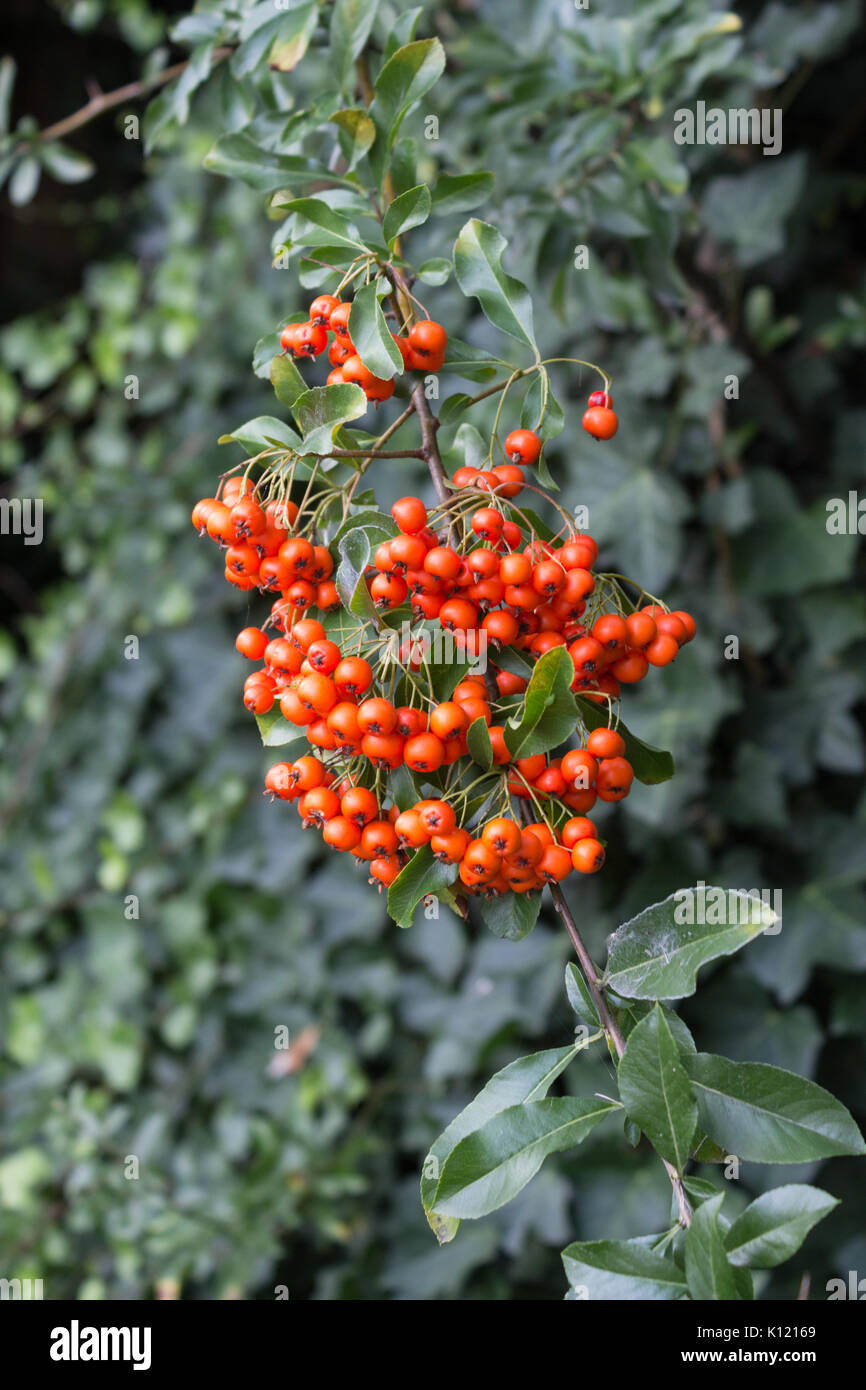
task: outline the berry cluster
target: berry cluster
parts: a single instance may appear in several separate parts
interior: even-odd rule
[[[314,604],[325,614],[340,608],[339,594],[331,578],[335,564],[328,548],[292,534],[290,529],[298,515],[297,505],[288,499],[261,504],[255,498],[252,480],[234,477],[227,480],[221,490],[221,496],[201,499],[193,509],[192,523],[201,534],[206,534],[224,549],[226,580],[245,592],[257,588],[265,592],[280,592],[283,605],[300,612]]]
[[[569,816],[556,835],[546,820],[522,824],[507,816],[494,817],[473,833],[457,825],[456,809],[445,799],[423,799],[401,812],[394,803],[384,810],[373,791],[346,778],[338,779],[318,758],[307,754],[292,763],[280,762],[270,768],[265,778],[266,790],[274,798],[295,802],[304,825],[318,827],[328,845],[369,864],[370,882],[389,887],[412,852],[429,844],[436,860],[455,867],[460,884],[469,891],[487,896],[535,891],[547,884],[561,882],[574,870],[590,875],[600,869],[606,856],[592,821],[584,816]]]
[[[437,538],[428,525],[427,509],[419,498],[407,496],[396,503],[391,511],[402,534],[378,547],[373,558],[377,572],[369,585],[370,596],[379,610],[395,609],[408,601],[417,618],[438,620],[469,652],[479,651],[479,638],[494,649],[509,646],[538,657],[557,646],[567,646],[576,668],[572,689],[618,697],[621,683],[633,683],[645,677],[650,665],[663,666],[673,660],[682,645],[695,635],[695,621],[685,612],[671,614],[656,604],[629,615],[601,611],[606,591],[592,607],[593,619],[587,622],[587,609],[597,585],[592,571],[599,551],[593,537],[577,532],[560,544],[534,539],[527,544],[523,528],[492,505],[465,511],[470,530],[461,549]],[[453,479],[462,489],[475,488],[512,498],[522,485],[520,479],[501,477],[506,472],[521,473],[515,465],[506,465],[473,477],[461,476],[476,470],[458,470]],[[523,688],[522,684],[499,692],[513,694]]]
[[[395,388],[394,379],[377,378],[365,365],[358,354],[349,332],[349,320],[352,304],[329,294],[323,294],[314,299],[309,307],[309,320],[298,323],[289,323],[281,330],[280,343],[284,352],[290,352],[298,359],[318,357],[327,350],[332,369],[327,378],[327,385],[346,383],[360,386],[370,402],[381,402],[390,398]],[[447,335],[443,327],[430,319],[414,322],[406,336],[392,334],[406,369],[434,373],[440,371],[444,363]]]
[[[304,825],[318,827],[328,845],[366,863],[371,883],[388,887],[419,849],[454,870],[453,887],[484,896],[531,892],[576,872],[595,873],[605,861],[604,845],[588,815],[598,801],[616,802],[627,796],[636,776],[615,714],[622,686],[641,680],[652,666],[666,666],[696,633],[689,613],[629,599],[617,576],[597,572],[598,545],[559,509],[565,523],[554,536],[517,502],[526,488],[545,496],[526,476],[541,457],[542,441],[533,430],[519,427],[505,436],[501,463],[456,469],[449,496],[431,511],[418,496],[403,496],[391,509],[397,533],[377,545],[359,581],[369,594],[365,620],[345,612],[335,580],[335,553],[321,535],[322,499],[306,488],[300,507],[290,496],[293,475],[266,469],[256,485],[248,475],[229,477],[193,510],[193,524],[222,548],[229,583],[274,597],[267,619],[238,633],[236,649],[257,666],[244,682],[244,704],[255,716],[281,717],[306,738],[312,752],[271,766],[264,783],[272,798],[296,803]],[[534,665],[560,647],[556,679],[607,712],[606,725],[591,728],[575,715],[577,746],[520,756],[511,752]],[[348,331],[351,304],[323,294],[310,304],[309,321],[282,329],[282,347],[300,358],[328,353],[333,369],[327,382],[357,382],[371,400],[386,400],[395,387],[372,376],[356,353]],[[408,369],[434,371],[442,368],[447,337],[440,325],[425,319],[395,338]],[[436,697],[425,642],[438,628],[454,646],[461,673]],[[583,425],[595,439],[610,439],[619,426],[608,389],[590,395]],[[398,769],[406,769],[420,799],[406,807],[404,774],[399,806],[391,783]],[[480,652],[487,658],[483,676],[471,669]]]

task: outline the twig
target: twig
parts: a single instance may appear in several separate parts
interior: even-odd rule
[[[423,384],[419,383],[413,390],[411,398],[418,416],[421,429],[423,448],[420,455],[426,460],[439,502],[446,506],[452,501],[452,495],[447,485],[447,474],[444,468],[437,442],[436,433],[439,427],[439,421],[432,413],[425,393]],[[405,312],[409,319],[413,317],[412,298],[404,277],[396,267],[390,266],[398,294],[403,302],[399,307],[405,307]]]
[[[561,885],[550,884],[551,892],[556,910],[562,919],[570,938],[597,1010],[600,1023],[615,1048],[617,1056],[621,1058],[625,1050],[625,1040],[607,1002],[596,968],[570,912]],[[677,1203],[681,1224],[687,1228],[691,1223],[692,1212],[679,1174],[673,1165],[662,1159],[669,1177]]]
[[[86,104],[70,115],[38,132],[38,138],[43,141],[60,139],[89,123],[108,110],[130,101],[137,100],[180,76],[189,65],[189,59],[162,70],[153,77],[130,83],[107,93],[95,90]],[[212,56],[212,66],[221,62],[234,51],[232,47],[224,47],[215,50]]]
[[[505,381],[499,382],[470,398],[465,402],[465,409],[503,390],[509,385],[536,369],[534,365],[526,368],[514,370]]]
[[[425,394],[423,385],[419,383],[412,392],[412,398],[421,428],[423,444],[421,455],[426,461],[439,502],[447,505],[451,499],[451,493],[447,486],[447,477],[438,447],[436,436],[438,422],[432,414]]]
[[[392,422],[377,440],[377,446],[384,443],[411,417],[415,409],[414,402],[410,402],[409,406]],[[351,481],[344,495],[343,515],[344,521],[348,514],[349,507],[359,482],[364,475],[366,465],[371,455],[364,455],[364,461]]]
[[[398,450],[352,449],[335,448],[322,453],[314,454],[306,453],[298,457],[311,458],[333,458],[394,459],[413,458],[422,459],[426,457],[424,449],[409,450],[405,449]]]

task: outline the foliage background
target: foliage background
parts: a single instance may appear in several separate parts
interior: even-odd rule
[[[189,527],[188,510],[226,463],[215,437],[275,403],[249,369],[253,343],[302,302],[294,276],[271,268],[263,195],[201,169],[216,134],[240,119],[219,73],[195,96],[187,122],[168,121],[150,154],[122,136],[122,109],[85,128],[69,143],[95,160],[95,177],[70,187],[45,179],[34,202],[2,211],[4,299],[13,312],[0,340],[3,492],[46,499],[47,537],[41,548],[4,536],[0,588],[10,622],[2,643],[3,1084],[6,1118],[0,1173],[0,1241],[4,1276],[43,1277],[48,1298],[220,1297],[349,1299],[560,1298],[565,1288],[558,1252],[569,1239],[637,1235],[665,1221],[670,1194],[659,1164],[617,1138],[590,1137],[576,1158],[550,1162],[518,1200],[439,1250],[424,1223],[416,1178],[429,1142],[494,1070],[522,1052],[563,1042],[574,1023],[561,988],[568,941],[548,919],[521,945],[496,940],[448,915],[398,932],[376,895],[258,792],[268,758],[240,704],[242,667],[232,636],[259,608],[230,592]],[[568,504],[586,503],[605,558],[699,617],[699,640],[630,703],[630,726],[677,756],[677,779],[636,793],[604,823],[612,845],[605,874],[569,892],[598,960],[605,934],[637,909],[694,880],[783,890],[783,931],[718,967],[683,1013],[701,1048],[784,1066],[820,1080],[864,1118],[866,801],[862,790],[866,615],[857,538],[826,534],[825,503],[861,483],[866,421],[856,384],[866,326],[862,240],[862,60],[857,3],[739,4],[740,32],[708,0],[654,0],[577,10],[563,0],[470,0],[456,7],[423,5],[419,32],[443,37],[450,68],[404,132],[421,178],[488,167],[497,181],[482,214],[510,238],[509,267],[531,285],[543,349],[600,360],[613,374],[622,430],[603,453],[577,428],[586,383],[561,376],[570,422],[548,453]],[[185,8],[126,0],[17,3],[10,6],[20,70],[14,109],[49,124],[81,104],[81,77],[95,75],[106,90],[134,78]],[[866,1197],[853,1160],[833,1160],[819,1184],[845,1201],[762,1293],[790,1299],[806,1270],[820,1299],[826,1278],[866,1266]],[[784,152],[673,145],[672,111],[696,101],[784,108]],[[484,345],[487,330],[452,284],[428,293],[428,305],[453,333]],[[293,73],[269,76],[282,110],[315,97],[324,78],[312,56]],[[780,1170],[743,1165],[741,1203],[772,1183],[813,1179],[820,1165]],[[294,1072],[280,1074],[272,1039],[278,1025],[316,1045]],[[408,463],[379,474],[387,501],[423,483]],[[450,254],[439,223],[417,232],[419,257]],[[606,1066],[585,1058],[581,1090],[606,1089]],[[440,140],[424,142],[424,113],[439,115]],[[726,374],[739,374],[740,400],[721,399]],[[591,270],[572,268],[577,244],[590,247]],[[723,659],[727,634],[741,638],[740,660]],[[140,637],[140,660],[123,659],[126,635]],[[140,377],[140,400],[123,398],[127,373]],[[128,1154],[141,1159],[140,1179],[123,1176]],[[126,895],[138,895],[140,919],[124,917]],[[382,33],[399,11],[382,4]]]

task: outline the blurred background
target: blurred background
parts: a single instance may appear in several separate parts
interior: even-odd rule
[[[264,608],[224,585],[213,551],[191,531],[188,512],[228,462],[215,439],[249,417],[281,410],[250,365],[254,342],[307,300],[292,275],[272,268],[263,195],[201,170],[208,148],[236,119],[217,73],[183,111],[170,110],[149,154],[123,131],[131,101],[68,137],[94,167],[89,179],[65,184],[46,171],[34,198],[3,201],[0,486],[5,497],[44,499],[45,541],[0,536],[2,756],[0,760],[3,1147],[0,1153],[0,1273],[44,1279],[46,1299],[272,1298],[278,1285],[299,1299],[561,1299],[566,1288],[558,1251],[570,1240],[651,1232],[666,1220],[671,1195],[661,1165],[612,1131],[549,1163],[516,1201],[439,1250],[424,1221],[416,1182],[429,1143],[496,1069],[522,1053],[563,1043],[575,1024],[561,988],[568,941],[550,918],[515,945],[449,915],[398,931],[374,891],[259,791],[269,757],[240,701],[244,668],[233,635]],[[575,373],[557,378],[569,419],[547,454],[568,506],[587,504],[604,563],[697,615],[700,635],[676,663],[627,697],[626,722],[677,758],[675,781],[637,791],[603,823],[611,844],[606,872],[568,894],[598,960],[606,934],[640,908],[695,880],[783,892],[783,931],[713,969],[683,1013],[701,1048],[791,1068],[826,1084],[863,1120],[866,1109],[866,814],[861,723],[866,675],[866,599],[858,535],[827,533],[827,501],[864,485],[864,57],[859,3],[740,3],[734,22],[707,0],[653,0],[580,11],[565,0],[464,0],[424,7],[420,32],[443,37],[450,67],[426,103],[440,120],[440,141],[424,146],[421,111],[406,124],[430,170],[493,169],[498,179],[482,215],[510,238],[509,267],[531,285],[542,349],[601,361],[612,373],[621,432],[603,451],[578,429],[588,383]],[[81,106],[89,78],[108,91],[187,51],[168,36],[187,6],[132,0],[6,0],[7,46],[19,62],[11,109],[45,127]],[[791,1299],[805,1270],[819,1299],[828,1277],[866,1268],[866,1189],[855,1159],[775,1170],[745,1163],[731,1206],[781,1181],[813,1180],[845,1201],[761,1293]],[[783,151],[673,144],[673,111],[696,102],[783,110]],[[496,346],[452,282],[426,299],[451,334]],[[314,57],[274,79],[299,107],[326,81]],[[383,501],[423,485],[410,463],[380,471]],[[414,259],[450,254],[439,221],[412,234]],[[606,1065],[584,1058],[574,1085],[605,1090]],[[275,1029],[286,1027],[293,1046],[275,1052]]]

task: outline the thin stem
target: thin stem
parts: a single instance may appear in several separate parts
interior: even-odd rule
[[[383,444],[408,420],[415,410],[414,401],[406,408],[379,437],[374,448],[377,448]],[[371,456],[367,454],[347,489],[344,496],[343,519],[346,519],[353,496],[370,460]]]
[[[537,363],[532,366],[520,369],[514,369],[509,377],[505,380],[494,384],[483,391],[468,399],[465,404],[466,409],[506,389],[512,382],[533,372],[537,369]],[[507,366],[510,364],[502,364]]]
[[[38,138],[42,141],[59,140],[94,120],[106,111],[130,101],[137,100],[180,76],[188,68],[190,59],[161,70],[149,78],[127,84],[108,93],[97,92],[85,105],[70,115],[38,132]],[[216,65],[229,57],[234,50],[230,46],[214,50],[211,64]]]
[[[395,450],[334,448],[322,453],[314,454],[306,453],[298,457],[349,459],[353,458],[372,459],[384,459],[425,458],[425,454],[423,449],[410,450],[406,449]]]
[[[576,953],[598,1014],[599,1020],[620,1058],[625,1050],[625,1040],[607,1002],[596,967],[584,943],[570,911],[561,886],[551,883],[550,888],[556,910],[562,919]],[[669,1177],[677,1203],[681,1224],[687,1228],[691,1223],[692,1213],[679,1173],[669,1162],[662,1160]]]

